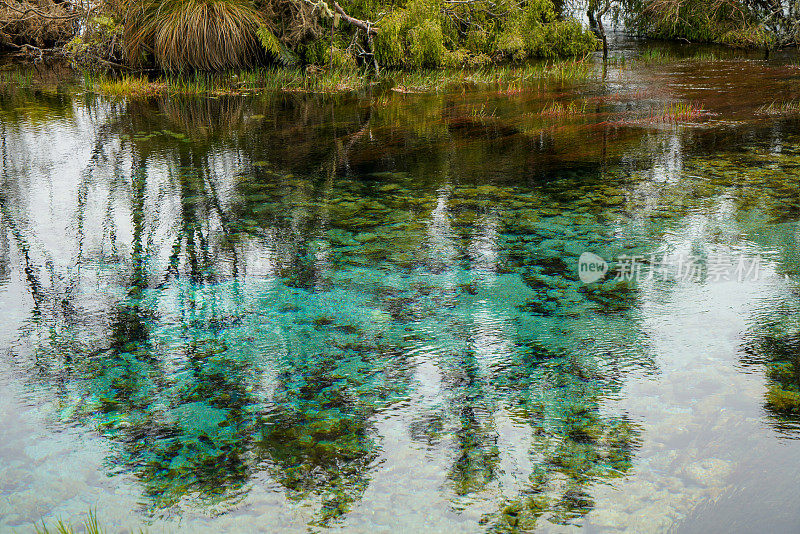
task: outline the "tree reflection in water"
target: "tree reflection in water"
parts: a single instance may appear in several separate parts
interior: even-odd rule
[[[525,434],[532,470],[518,495],[503,497],[497,512],[485,515],[484,522],[496,530],[532,528],[540,515],[566,525],[593,508],[592,486],[628,473],[640,431],[624,414],[605,414],[603,402],[620,388],[628,371],[653,365],[638,339],[635,288],[611,284],[588,290],[575,279],[575,255],[552,239],[569,234],[575,251],[605,245],[611,254],[631,246],[614,235],[616,181],[582,186],[604,190],[587,206],[547,182],[548,165],[577,171],[633,142],[633,133],[619,128],[602,135],[605,145],[585,154],[586,161],[559,161],[553,154],[576,158],[570,147],[596,135],[578,127],[557,139],[492,119],[466,121],[457,101],[435,96],[418,106],[381,105],[365,110],[358,101],[196,99],[117,105],[93,100],[84,111],[97,122],[95,148],[77,186],[73,214],[78,242],[71,263],[51,262],[40,235],[26,223],[25,142],[14,134],[4,138],[4,180],[2,190],[2,266],[18,261],[37,312],[14,349],[19,367],[38,370],[32,382],[60,391],[62,420],[97,429],[117,445],[108,470],[135,473],[155,510],[191,497],[206,503],[234,503],[245,496],[255,474],[264,472],[284,487],[289,498],[317,503],[315,522],[322,525],[345,515],[365,492],[387,446],[380,416],[395,411],[408,414],[408,434],[431,445],[453,447],[446,479],[456,509],[465,495],[494,499],[508,447],[498,430],[498,417],[508,417]],[[421,357],[436,369],[442,395],[428,406],[413,405]],[[502,185],[503,180],[520,175],[531,184]],[[496,170],[501,185],[482,182]],[[6,121],[2,128],[25,128]]]

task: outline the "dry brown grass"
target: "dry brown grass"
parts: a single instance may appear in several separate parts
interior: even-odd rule
[[[125,29],[125,51],[129,62],[138,63],[146,53],[152,53],[158,65],[167,71],[195,70],[214,71],[250,66],[264,55],[257,36],[257,30],[263,23],[261,15],[247,0],[130,0],[126,6]]]

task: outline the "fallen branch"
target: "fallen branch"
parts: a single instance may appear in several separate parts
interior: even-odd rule
[[[334,0],[333,5],[335,10],[341,17],[343,19],[349,23],[365,31],[369,35],[373,34],[377,34],[377,30],[370,21],[364,21],[355,18],[347,14],[339,4]]]
[[[21,54],[35,55],[34,62],[39,62],[43,60],[44,53],[47,52],[59,53],[62,49],[60,47],[48,48],[42,48],[28,44],[18,45],[14,43],[7,43],[7,46],[10,46],[19,50]]]
[[[79,18],[83,16],[83,13],[77,12],[66,15],[50,15],[34,8],[29,8],[24,10],[18,9],[3,0],[0,0],[0,5],[20,14],[21,18],[24,17],[30,13],[32,13],[39,17],[54,20],[71,20]]]

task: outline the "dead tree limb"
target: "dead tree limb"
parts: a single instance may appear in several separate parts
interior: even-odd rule
[[[349,23],[365,31],[368,35],[373,34],[377,34],[377,30],[370,21],[364,21],[353,17],[347,14],[338,2],[334,1],[333,4],[335,10],[341,17],[343,19]]]

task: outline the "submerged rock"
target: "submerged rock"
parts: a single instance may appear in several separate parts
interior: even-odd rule
[[[686,466],[683,471],[685,475],[698,484],[705,486],[718,486],[722,485],[733,470],[733,466],[732,462],[716,458],[709,458],[694,462]]]

